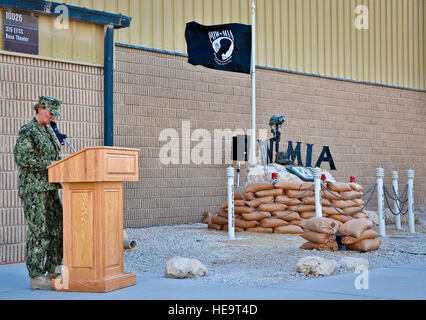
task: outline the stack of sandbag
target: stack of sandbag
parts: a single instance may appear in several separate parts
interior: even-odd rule
[[[235,231],[243,231],[269,233],[298,234],[304,232],[300,226],[304,220],[311,218],[315,216],[314,193],[307,190],[312,187],[312,183],[290,182],[281,182],[274,184],[271,182],[256,182],[248,185],[245,189],[245,193],[234,192]],[[218,230],[227,230],[228,203],[224,203],[218,211],[208,219],[204,221],[210,228]],[[307,198],[305,203],[301,205],[301,199]]]
[[[355,250],[361,252],[365,252],[379,249],[380,247],[381,241],[374,239],[380,236],[378,233],[372,229],[373,225],[372,220],[365,218],[351,220],[345,223],[339,228],[339,233],[343,234],[342,242],[347,248],[351,250]]]
[[[306,220],[315,217],[315,198],[313,182],[282,181],[275,184],[271,182],[258,182],[249,184],[243,192],[234,191],[234,198],[235,230],[268,233],[282,233],[299,234],[305,231],[299,226]],[[348,221],[355,219],[368,218],[367,213],[361,212],[353,216],[346,216],[360,210],[364,204],[362,198],[362,187],[356,183],[326,182],[326,186],[331,192],[321,193],[323,217],[327,217],[334,220],[339,226]],[[210,228],[218,230],[227,230],[228,206],[226,201],[216,213],[209,218],[207,223]],[[358,197],[360,199],[343,200],[339,197],[349,198]],[[342,211],[345,215],[338,212]]]
[[[353,182],[349,183],[335,182],[326,182],[326,188],[331,191],[326,191],[321,193],[322,201],[322,209],[323,217],[328,217],[335,220],[340,226],[348,221],[353,219],[368,218],[368,216],[364,211],[354,214],[355,213],[361,210],[365,203],[362,199],[362,193],[363,189],[361,185]],[[351,200],[344,200],[340,198],[356,198]],[[354,215],[348,216],[353,213]]]
[[[332,219],[320,217],[315,217],[303,221],[301,226],[304,231],[300,236],[307,240],[300,248],[302,249],[309,250],[315,249],[323,251],[338,251],[338,245],[336,241],[336,234],[338,227],[337,222]]]

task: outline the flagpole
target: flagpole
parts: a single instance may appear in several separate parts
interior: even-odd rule
[[[252,105],[252,127],[251,150],[251,159],[250,163],[255,166],[256,162],[256,108],[255,85],[255,39],[255,3],[256,2],[252,1],[251,6],[251,27],[252,25],[251,34],[251,43],[252,41],[251,50],[251,81],[252,95],[251,99]]]

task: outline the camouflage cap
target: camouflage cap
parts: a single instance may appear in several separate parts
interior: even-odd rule
[[[58,116],[60,117],[61,115],[59,111],[59,107],[61,106],[62,101],[52,97],[48,96],[40,96],[39,99],[39,104],[43,106],[49,110],[53,115]]]

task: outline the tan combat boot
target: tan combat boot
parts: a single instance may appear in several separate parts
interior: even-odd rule
[[[31,288],[32,289],[51,290],[53,290],[51,283],[51,280],[42,275],[41,275],[31,278],[30,284]]]

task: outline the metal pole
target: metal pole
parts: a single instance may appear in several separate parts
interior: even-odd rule
[[[314,177],[315,191],[315,207],[316,217],[322,217],[322,213],[321,194],[321,169],[316,167],[312,169],[313,177]]]
[[[252,0],[251,7],[251,38],[252,43],[251,46],[251,82],[252,94],[251,98],[252,108],[252,128],[251,149],[251,159],[250,161],[252,165],[256,165],[256,107],[255,84],[255,28],[255,4]]]
[[[113,109],[113,93],[114,85],[113,81],[114,75],[113,65],[114,61],[114,30],[112,26],[108,26],[105,28],[104,45],[104,146],[114,146],[113,123],[114,118]]]
[[[228,207],[228,232],[229,238],[230,240],[234,240],[235,235],[234,226],[235,223],[234,218],[234,168],[231,166],[226,169],[227,179],[227,185]]]
[[[395,216],[395,221],[396,229],[401,229],[401,221],[400,216],[401,218],[400,208],[399,210],[400,206],[398,199],[398,171],[392,171],[392,176],[393,180],[392,183],[394,191],[394,195],[396,199],[394,201],[394,210],[397,214],[398,212],[400,213]]]
[[[415,233],[415,227],[414,206],[414,196],[413,198],[414,192],[413,191],[414,170],[410,169],[409,169],[407,170],[406,171],[408,188],[407,193],[408,191],[408,213],[409,225],[410,233]]]
[[[378,208],[379,228],[379,232],[382,237],[386,237],[385,226],[385,221],[383,209],[384,207],[383,187],[384,169],[382,168],[376,168],[377,188],[377,196]]]

